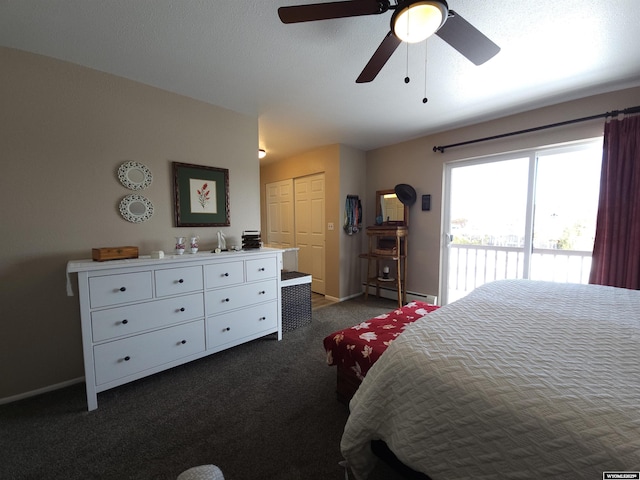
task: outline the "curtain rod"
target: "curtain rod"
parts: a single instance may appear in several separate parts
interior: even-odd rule
[[[547,129],[586,121],[608,117],[615,117],[621,114],[627,114],[640,113],[640,105],[622,110],[612,110],[614,111],[604,113],[562,122],[535,127],[523,130],[487,137],[448,145],[442,146],[434,146],[432,151],[437,152],[444,153],[445,149],[466,145],[522,134],[534,132]]]

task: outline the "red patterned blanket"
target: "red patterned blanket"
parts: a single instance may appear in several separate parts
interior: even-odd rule
[[[414,322],[440,307],[417,301],[409,303],[403,307],[367,320],[361,323],[328,335],[323,341],[327,356],[327,365],[338,365],[351,371],[360,381],[364,378],[371,367],[396,337],[401,334],[407,324]]]

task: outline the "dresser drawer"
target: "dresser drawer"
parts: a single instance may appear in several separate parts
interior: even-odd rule
[[[275,301],[268,303],[254,306],[246,309],[238,310],[207,318],[207,349],[213,349],[228,343],[268,330],[273,330],[277,328],[277,304]]]
[[[171,325],[183,321],[204,317],[204,305],[202,292],[178,297],[97,311],[91,312],[91,320],[93,341],[98,342],[114,338],[137,333],[147,330]]]
[[[205,282],[206,288],[216,288],[244,283],[244,264],[241,260],[232,262],[220,263],[205,265]]]
[[[261,258],[263,259],[246,260],[246,274],[247,282],[262,280],[271,278],[275,278],[279,271],[276,258]]]
[[[205,294],[205,303],[208,314],[214,314],[247,306],[257,303],[277,299],[277,289],[276,282],[272,280],[270,281],[259,282],[221,289],[208,291]]]
[[[155,272],[156,297],[160,297],[198,291],[203,289],[203,284],[202,267],[198,266],[185,267],[157,270]]]
[[[205,350],[205,344],[204,320],[193,322],[130,337],[99,345],[94,346],[95,370],[96,385],[102,385],[179,359]]]
[[[91,277],[89,277],[89,292],[91,308],[96,308],[149,299],[152,298],[152,274],[151,271]]]

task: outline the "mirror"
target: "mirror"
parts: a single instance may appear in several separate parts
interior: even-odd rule
[[[380,219],[383,224],[404,225],[408,226],[408,213],[409,208],[402,204],[392,188],[388,190],[380,190],[376,192],[376,224],[380,224]]]
[[[144,165],[138,162],[128,161],[121,165],[118,170],[118,177],[123,186],[131,190],[140,190],[148,187],[152,181],[152,176],[150,170]]]
[[[149,219],[153,214],[153,205],[147,198],[141,195],[129,195],[124,197],[120,203],[119,209],[123,218],[133,223],[140,223]]]

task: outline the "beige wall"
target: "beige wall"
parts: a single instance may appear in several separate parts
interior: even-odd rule
[[[366,153],[341,144],[340,179],[340,222],[335,224],[339,234],[340,292],[340,300],[360,294],[362,290],[362,271],[366,264],[359,256],[363,251],[363,240],[366,236],[364,230],[352,235],[347,235],[342,227],[344,222],[344,207],[347,195],[358,195],[362,201],[363,209],[366,204],[367,191],[366,186]],[[363,223],[366,218],[366,212],[363,213]]]
[[[93,247],[137,245],[142,255],[158,249],[171,251],[175,234],[200,234],[203,248],[213,248],[218,228],[174,228],[171,161],[229,168],[231,226],[222,229],[230,242],[239,242],[242,230],[260,228],[258,141],[257,119],[239,114],[144,85],[60,61],[0,47],[0,151],[2,156],[1,223],[3,246],[0,252],[1,303],[4,311],[0,318],[0,400],[83,376],[78,298],[65,295],[65,269],[67,260],[89,258]],[[128,159],[148,165],[153,175],[153,184],[142,192],[156,207],[152,219],[140,225],[122,220],[117,209],[121,198],[133,192],[122,187],[116,175],[119,165]]]
[[[407,290],[430,294],[439,294],[439,282],[442,230],[441,221],[444,163],[451,161],[562,143],[601,136],[604,128],[604,119],[597,120],[496,140],[446,150],[444,154],[432,152],[434,146],[445,145],[561,122],[634,106],[640,105],[640,88],[633,88],[551,106],[504,118],[417,139],[367,152],[367,212],[374,212],[375,199],[372,194],[377,190],[391,188],[400,183],[408,183],[416,189],[419,200],[410,208],[409,263]],[[422,194],[431,194],[431,211],[421,211],[420,199]],[[368,224],[373,224],[373,218],[368,214]]]

